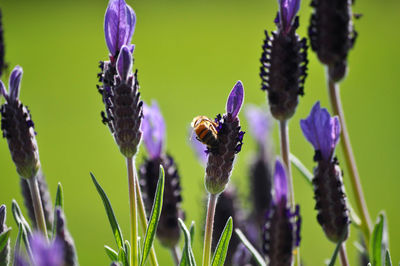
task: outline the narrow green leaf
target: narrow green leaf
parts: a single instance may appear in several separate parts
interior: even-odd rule
[[[189,229],[190,233],[191,243],[192,249],[193,247],[194,242],[195,230],[195,223],[193,220]]]
[[[165,180],[163,167],[160,164],[159,177],[154,200],[151,213],[149,222],[146,231],[144,243],[142,253],[142,257],[140,265],[144,265],[149,254],[155,237],[156,231],[158,224],[162,208],[164,191],[164,184]]]
[[[125,246],[125,262],[128,266],[129,265],[131,253],[130,252],[131,248],[130,243],[128,240],[124,240],[126,241],[123,243],[125,243],[124,248]]]
[[[122,263],[123,266],[129,266],[129,264],[130,263],[126,262],[126,253],[124,249],[125,248],[120,248],[122,249],[119,249],[118,257],[118,261],[121,263]]]
[[[183,221],[179,218],[178,217],[178,221],[182,231],[183,231],[185,242],[182,255],[181,260],[179,265],[186,266],[196,266],[196,263],[194,259],[194,255],[191,246],[191,237],[189,232]]]
[[[262,255],[261,256],[258,252],[252,245],[240,229],[235,229],[235,232],[238,236],[247,249],[248,249],[253,256],[256,261],[258,265],[262,266],[266,266],[266,264]]]
[[[110,247],[106,245],[104,246],[105,250],[105,251],[107,255],[111,260],[112,261],[118,261],[118,253]]]
[[[0,234],[0,252],[2,251],[7,244],[8,241],[10,236],[11,230],[11,228],[8,228]]]
[[[59,181],[57,188],[56,197],[54,207],[54,216],[52,228],[52,234],[53,238],[55,238],[56,232],[56,226],[58,221],[56,213],[57,207],[61,209],[63,209],[64,205],[64,200],[63,189],[61,184]]]
[[[295,155],[292,154],[291,153],[289,157],[291,162],[295,167],[303,176],[308,183],[311,184],[312,184],[313,175],[305,166]]]
[[[340,250],[340,248],[343,242],[345,237],[347,234],[347,230],[345,230],[339,240],[335,248],[334,252],[328,265],[329,266],[334,266],[335,264],[335,262],[337,258],[337,256]]]
[[[233,229],[233,225],[232,218],[230,216],[224,228],[223,232],[222,232],[213,256],[212,261],[212,266],[223,266],[226,258],[226,256],[228,249]]]
[[[387,242],[386,221],[384,213],[380,213],[376,224],[373,230],[371,238],[370,251],[370,260],[372,265],[377,266],[382,266],[384,263],[384,255],[388,245]]]
[[[105,208],[114,237],[119,250],[123,249],[124,245],[123,242],[123,236],[119,225],[110,202],[106,194],[92,173],[90,173],[92,180],[95,185],[98,192],[103,202],[103,204]]]
[[[28,235],[29,237],[32,233],[32,231],[28,223],[23,215],[19,206],[17,202],[13,199],[12,202],[12,210],[13,216],[17,224],[20,224],[20,222]]]
[[[385,266],[392,266],[392,261],[391,259],[389,250],[386,250],[385,259]]]
[[[19,224],[18,227],[18,232],[15,244],[14,250],[14,254],[17,255],[19,254],[20,246],[21,241],[23,232],[22,231],[22,224]]]

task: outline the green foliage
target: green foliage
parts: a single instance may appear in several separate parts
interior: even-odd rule
[[[389,250],[386,250],[385,259],[385,266],[392,266],[392,263]]]
[[[193,251],[191,245],[192,241],[191,240],[191,235],[184,223],[180,218],[178,218],[179,224],[184,235],[185,242],[183,250],[183,252],[180,263],[179,265],[184,266],[196,266],[196,263],[194,257]],[[194,225],[192,221],[192,225],[194,228]]]
[[[63,189],[61,184],[59,181],[57,188],[56,197],[54,207],[54,217],[52,229],[52,234],[53,238],[55,237],[56,233],[57,217],[56,212],[57,208],[60,208],[62,210],[64,206],[64,198]]]
[[[256,261],[258,265],[262,266],[266,266],[266,264],[262,255],[258,253],[258,252],[252,245],[240,229],[235,229],[235,232],[238,236],[244,245],[250,252],[253,256],[253,257]]]
[[[329,266],[334,266],[335,264],[336,259],[339,252],[344,239],[347,234],[347,230],[346,229],[343,233],[336,246],[334,252],[330,261],[328,265]]]
[[[372,233],[370,247],[370,260],[372,265],[375,266],[381,266],[385,265],[385,259],[384,255],[388,247],[388,236],[386,222],[386,217],[384,213],[383,212],[379,214],[379,215],[376,223]]]
[[[22,213],[18,204],[14,199],[12,202],[12,210],[13,216],[16,222],[19,227],[18,238],[19,239],[17,245],[16,243],[16,248],[18,247],[19,250],[20,240],[22,237],[22,241],[23,239],[28,254],[31,254],[31,250],[29,240],[32,234],[32,231],[28,223]]]
[[[228,221],[227,222],[221,235],[214,253],[214,255],[212,259],[212,266],[223,266],[226,258],[226,256],[228,249],[230,240],[232,235],[233,227],[232,217],[229,217]]]
[[[0,234],[0,252],[5,248],[8,242],[10,236],[11,230],[11,228],[7,228],[7,230],[6,230]]]
[[[118,261],[118,253],[110,247],[106,245],[104,246],[105,250],[105,251],[108,256],[111,260],[112,261]]]
[[[154,200],[151,213],[149,222],[146,231],[141,260],[140,265],[144,265],[149,254],[155,237],[156,231],[160,217],[161,212],[163,203],[164,188],[165,178],[164,174],[164,170],[162,166],[160,166],[159,177]]]

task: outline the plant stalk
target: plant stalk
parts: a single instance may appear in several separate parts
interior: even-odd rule
[[[346,249],[345,242],[343,242],[340,247],[339,254],[340,259],[341,263],[342,266],[349,266],[349,262],[348,260],[347,253]]]
[[[171,247],[171,252],[175,265],[178,266],[180,262],[181,253],[178,246],[176,244],[172,249]]]
[[[361,228],[363,232],[367,246],[369,246],[369,242],[371,231],[372,225],[364,195],[361,183],[360,178],[351,144],[350,139],[345,120],[343,107],[341,103],[340,92],[340,87],[329,77],[329,68],[327,71],[328,86],[328,90],[331,104],[334,114],[338,116],[340,121],[341,127],[341,137],[342,141],[340,141],[345,158],[348,170],[350,171],[350,180],[357,207],[361,215],[360,216],[362,222],[361,224]]]
[[[216,205],[218,197],[218,194],[211,194],[210,192],[209,196],[207,212],[206,223],[204,239],[203,254],[203,261],[202,265],[204,266],[208,266],[210,265],[211,255],[211,248],[212,240],[213,226],[215,213]]]
[[[131,232],[131,247],[130,266],[138,266],[138,260],[139,262],[138,253],[138,236],[137,213],[136,191],[135,187],[136,185],[135,181],[134,172],[136,172],[134,163],[132,158],[126,158],[127,167],[128,173],[129,195],[130,204]]]
[[[39,188],[36,176],[28,179],[27,178],[31,194],[32,200],[35,216],[36,223],[39,230],[42,232],[46,239],[48,239],[47,229],[44,214]]]
[[[139,215],[139,216],[141,227],[143,232],[147,232],[146,231],[148,225],[146,212],[145,207],[143,200],[139,182],[136,171],[134,172],[135,176],[135,181],[136,187],[135,185]],[[150,261],[151,265],[156,266],[158,266],[158,263],[154,247],[154,244],[153,244],[150,251]]]

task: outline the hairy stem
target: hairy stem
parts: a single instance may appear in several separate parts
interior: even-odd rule
[[[139,182],[136,171],[134,172],[135,176],[135,181],[136,187],[135,185],[139,215],[139,216],[141,227],[143,232],[147,232],[146,231],[148,225],[146,212],[145,207],[140,188]],[[156,266],[158,266],[158,263],[154,247],[154,245],[152,245],[150,252],[150,259],[151,265]]]
[[[171,252],[175,265],[178,266],[180,262],[180,257],[181,257],[180,253],[181,253],[178,246],[175,245],[172,249],[171,247]]]
[[[346,242],[343,242],[340,247],[339,253],[341,264],[343,266],[349,266],[349,264],[347,254],[345,243]]]
[[[130,158],[126,158],[127,167],[128,173],[129,195],[130,205],[130,214],[131,222],[130,220],[131,228],[131,247],[130,266],[138,266],[138,236],[137,213],[137,208],[135,182],[134,172],[136,172],[134,163],[132,157]]]
[[[211,248],[212,238],[213,228],[214,218],[217,200],[218,198],[218,194],[211,194],[210,192],[209,196],[207,212],[206,223],[204,239],[203,254],[203,266],[208,266],[210,265],[211,253]]]
[[[31,178],[27,179],[28,181],[31,193],[33,208],[34,208],[35,218],[38,229],[42,232],[46,239],[47,239],[48,235],[47,234],[47,230],[42,203],[38,184],[36,176]]]
[[[351,144],[350,139],[345,120],[343,108],[341,102],[340,93],[340,89],[338,85],[329,77],[329,70],[327,71],[328,87],[329,95],[332,108],[335,115],[338,115],[340,121],[341,127],[341,141],[340,141],[345,158],[348,170],[350,171],[350,180],[357,207],[361,217],[360,217],[362,222],[361,226],[365,239],[367,246],[369,246],[369,241],[372,225],[367,206],[363,192],[359,174]]]

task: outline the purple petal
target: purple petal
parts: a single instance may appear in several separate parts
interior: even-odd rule
[[[165,141],[165,123],[161,113],[157,104],[154,100],[151,107],[145,104],[143,106],[143,120],[142,122],[143,140],[146,148],[151,159],[159,158],[162,152]]]
[[[287,187],[287,179],[285,169],[281,162],[280,162],[277,158],[275,166],[274,181],[275,201],[276,204],[280,203],[282,199],[282,198],[287,199],[288,188]]]
[[[273,125],[271,116],[269,115],[269,111],[261,108],[254,105],[248,105],[245,110],[246,117],[249,125],[250,132],[254,138],[255,138],[259,145],[265,145],[271,132],[272,126]]]
[[[106,43],[110,53],[114,56],[118,53],[123,45],[128,45],[131,41],[135,26],[136,19],[135,14],[131,7],[126,4],[124,0],[111,0],[107,8],[105,15],[105,19],[104,28]]]
[[[13,70],[10,76],[9,84],[9,88],[10,96],[9,94],[10,99],[15,100],[19,98],[20,88],[20,84],[22,77],[23,71],[21,67],[20,66],[16,66]]]
[[[33,261],[35,266],[61,266],[64,264],[63,257],[64,259],[63,244],[57,240],[51,243],[49,243],[40,233],[35,233],[30,240],[30,244],[32,252]]]
[[[0,96],[3,95],[7,101],[9,100],[9,96],[4,84],[1,80],[0,82]]]
[[[281,25],[282,30],[286,33],[289,32],[295,17],[299,10],[300,6],[300,0],[278,0],[279,6],[279,15],[277,19],[275,19],[276,22]]]
[[[205,166],[207,162],[208,156],[208,155],[206,152],[207,148],[206,145],[197,140],[196,135],[192,128],[190,126],[189,130],[190,134],[189,142],[190,140],[190,145],[194,151],[198,159],[203,166]]]
[[[238,114],[241,108],[243,102],[244,94],[244,90],[243,85],[241,81],[238,81],[233,88],[228,98],[226,108],[226,112],[231,114],[234,119]]]
[[[329,161],[332,157],[336,146],[339,140],[340,134],[340,126],[339,121],[337,117],[331,117],[329,113],[325,108],[321,108],[318,101],[313,107],[311,111],[309,116],[305,119],[300,121],[300,125],[304,135],[308,141],[312,144],[315,150],[320,150],[323,160]]]
[[[129,76],[129,73],[131,73],[132,65],[132,55],[128,46],[124,45],[121,49],[121,51],[118,57],[117,62],[117,69],[118,73],[121,78],[121,80],[126,81],[128,76]]]

